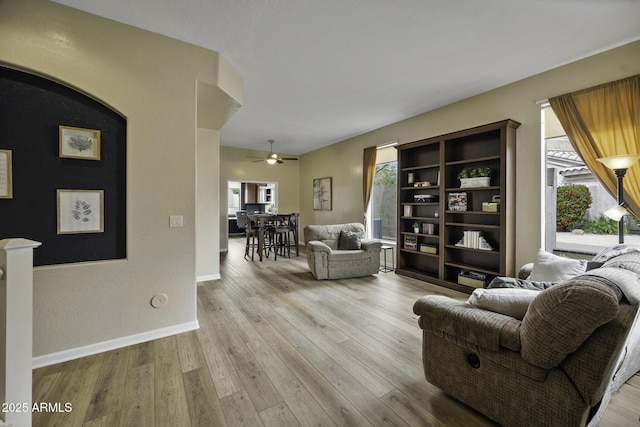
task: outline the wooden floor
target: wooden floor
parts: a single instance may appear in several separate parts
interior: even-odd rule
[[[411,307],[417,298],[427,293],[440,293],[464,297],[451,291],[390,273],[356,279],[316,282],[308,271],[305,256],[253,262],[242,259],[243,239],[231,239],[229,253],[221,257],[222,280],[203,283],[198,289],[198,330],[35,370],[33,402],[72,403],[71,412],[38,412],[33,415],[33,426],[208,426],[379,426],[386,425],[435,426],[492,426],[490,421],[440,392],[424,380],[421,362],[421,333]],[[640,378],[637,374],[613,399],[600,426],[640,426]]]

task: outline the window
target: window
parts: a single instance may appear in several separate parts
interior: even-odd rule
[[[388,241],[396,242],[397,224],[396,220],[397,216],[397,151],[394,146],[388,146],[377,149],[376,164],[373,186],[370,203],[369,211],[370,228],[372,237]]]
[[[228,202],[228,216],[235,216],[237,211],[240,210],[240,194],[241,182],[229,181],[228,184],[228,194],[227,198]]]
[[[545,246],[547,251],[554,251],[593,254],[604,248],[618,243],[618,223],[604,216],[603,212],[618,203],[605,189],[586,166],[571,144],[556,116],[550,106],[546,104],[542,108],[543,131],[544,135],[546,168],[545,184]],[[634,221],[626,221],[629,231],[637,227]],[[632,236],[628,243],[633,243],[633,239],[640,241],[640,236]]]

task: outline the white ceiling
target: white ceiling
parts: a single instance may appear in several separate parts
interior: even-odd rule
[[[220,142],[224,145],[268,151],[267,139],[275,139],[274,152],[301,154],[539,73],[582,58],[640,39],[640,1],[632,0],[182,0],[56,0],[60,3],[220,52],[244,78],[244,103],[222,130]]]

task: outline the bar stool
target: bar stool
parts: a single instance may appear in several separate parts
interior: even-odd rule
[[[245,229],[246,237],[245,252],[244,256],[245,260],[249,254],[249,250],[251,250],[251,259],[254,259],[255,248],[258,247],[258,240],[257,229],[253,226],[252,222],[248,217],[247,212],[242,211],[238,211],[237,215],[240,221],[241,222],[246,225]]]
[[[289,234],[289,225],[286,223],[277,223],[269,227],[269,243],[267,257],[272,248],[274,252],[274,260],[277,260],[278,252],[280,252],[281,256],[286,256],[290,259]]]
[[[299,213],[291,213],[288,218],[288,226],[289,230],[288,235],[289,247],[289,251],[292,246],[295,247],[296,252],[296,256],[299,256],[298,226],[299,220]]]

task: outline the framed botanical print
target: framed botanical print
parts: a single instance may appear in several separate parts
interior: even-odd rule
[[[57,189],[57,234],[64,234],[91,233],[100,233],[104,232],[104,190],[88,190],[66,189]]]
[[[59,157],[63,158],[67,158],[91,160],[100,160],[100,146],[101,134],[100,130],[96,130],[66,126],[59,125]]]
[[[313,179],[313,210],[332,210],[332,177],[327,177],[323,178]]]

